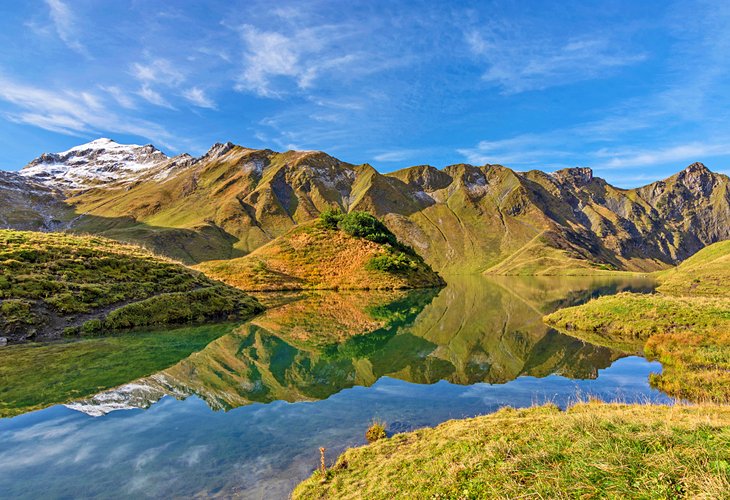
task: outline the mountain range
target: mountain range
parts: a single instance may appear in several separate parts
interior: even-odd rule
[[[414,248],[434,269],[442,273],[543,274],[585,273],[604,270],[652,271],[676,264],[710,243],[730,238],[730,179],[696,162],[669,178],[634,189],[620,189],[597,177],[587,168],[570,168],[551,173],[534,170],[522,173],[500,165],[455,164],[440,169],[425,164],[383,174],[368,164],[354,165],[317,151],[278,151],[250,149],[230,143],[216,144],[202,156],[179,155],[171,158],[151,145],[121,145],[109,139],[99,139],[64,152],[41,155],[18,172],[0,172],[0,226],[8,228],[93,233],[142,245],[189,264],[244,256],[330,208],[367,211],[381,219],[400,240]]]

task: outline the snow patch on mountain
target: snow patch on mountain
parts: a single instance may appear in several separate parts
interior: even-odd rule
[[[64,189],[79,189],[108,184],[133,182],[170,160],[165,154],[151,145],[121,144],[107,138],[101,138],[59,153],[46,153],[32,161],[19,172],[22,176],[44,184]]]

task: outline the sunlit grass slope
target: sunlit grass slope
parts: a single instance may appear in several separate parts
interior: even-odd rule
[[[522,410],[505,408],[491,415],[469,419],[449,421],[434,428],[396,435],[367,446],[346,451],[324,476],[319,470],[294,490],[294,499],[325,498],[349,499],[438,498],[470,499],[493,498],[727,498],[730,487],[730,408],[709,406],[683,407],[592,403],[576,404],[564,412],[551,405]]]
[[[296,226],[284,235],[244,257],[230,260],[206,262],[196,267],[208,275],[245,290],[346,289],[397,289],[442,286],[444,281],[413,250],[400,244],[392,233],[377,219],[365,212],[353,212],[346,214],[331,213],[332,221],[326,214],[314,221]]]
[[[719,296],[730,297],[730,239],[706,247],[684,261],[678,267],[658,273],[661,284],[658,289],[662,293],[670,295],[695,296]]]
[[[258,302],[239,290],[208,278],[201,273],[169,260],[158,257],[142,248],[112,241],[105,238],[64,234],[1,230],[0,235],[0,335],[15,340],[75,333],[95,334],[104,331],[152,325],[162,325],[216,319],[246,317],[263,309]]]

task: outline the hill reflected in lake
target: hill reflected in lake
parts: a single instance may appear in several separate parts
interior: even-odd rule
[[[651,281],[568,277],[493,278],[472,276],[453,278],[445,289],[379,292],[314,292],[272,309],[157,374],[69,406],[96,415],[118,408],[148,406],[166,394],[181,398],[196,394],[212,408],[226,410],[256,402],[321,400],[352,386],[370,386],[383,376],[426,385],[443,380],[464,385],[480,382],[503,383],[524,375],[539,377],[556,374],[578,379],[591,379],[623,354],[562,335],[543,324],[542,315],[559,307],[584,301],[592,296],[624,290],[651,290]]]

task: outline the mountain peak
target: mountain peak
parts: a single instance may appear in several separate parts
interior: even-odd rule
[[[42,183],[63,188],[77,189],[120,182],[132,181],[147,173],[152,168],[168,160],[167,156],[152,145],[120,144],[109,138],[99,138],[58,153],[45,153],[27,164],[19,173],[24,176]]]
[[[695,162],[685,168],[683,172],[690,173],[711,173],[711,172],[703,163],[699,162]]]
[[[573,168],[568,168],[559,170],[553,173],[553,176],[562,182],[571,182],[577,186],[586,185],[593,179],[593,172],[591,168],[585,167],[575,167]]]
[[[229,141],[225,143],[216,143],[202,156],[205,158],[216,158],[222,156],[232,150],[236,145]]]
[[[685,186],[691,191],[699,195],[706,195],[712,190],[716,180],[712,172],[703,164],[699,162],[695,162],[687,167],[677,175],[677,180]]]

